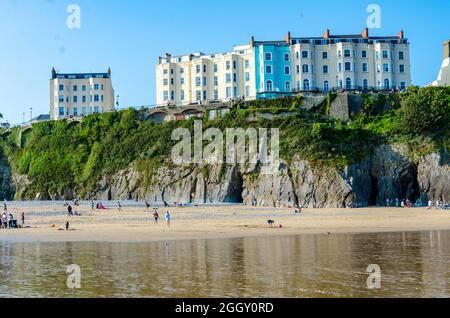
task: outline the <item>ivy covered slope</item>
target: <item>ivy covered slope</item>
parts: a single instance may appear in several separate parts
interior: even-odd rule
[[[407,93],[389,96],[364,96],[364,112],[348,122],[331,119],[327,114],[332,95],[325,101],[323,106],[311,111],[300,110],[301,99],[284,99],[269,101],[256,101],[243,107],[236,107],[223,118],[212,121],[203,118],[203,128],[216,127],[223,129],[238,127],[244,128],[249,127],[280,128],[280,156],[288,162],[295,158],[305,159],[313,166],[319,168],[326,166],[341,169],[350,164],[363,161],[378,145],[400,143],[407,145],[412,157],[420,158],[430,153],[449,148],[450,132],[450,88],[412,88]],[[105,176],[112,175],[122,169],[133,166],[144,175],[149,176],[164,163],[168,164],[171,148],[176,143],[170,139],[174,129],[184,127],[193,130],[193,120],[162,123],[158,124],[143,120],[145,110],[128,109],[123,111],[89,116],[80,123],[61,121],[53,121],[36,124],[27,133],[18,128],[0,133],[0,161],[7,162],[16,176],[25,175],[30,184],[24,197],[33,198],[38,194],[64,193],[65,189],[73,189],[81,196],[88,197],[98,186],[100,180]],[[272,120],[258,119],[257,113],[291,113],[289,117],[277,116]]]

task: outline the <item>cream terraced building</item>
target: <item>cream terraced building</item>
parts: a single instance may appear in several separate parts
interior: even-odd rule
[[[170,104],[175,105],[188,105],[194,103],[198,104],[203,102],[207,103],[215,101],[227,101],[238,98],[254,99],[256,95],[255,86],[254,51],[249,45],[236,46],[233,51],[225,53],[206,55],[200,52],[187,55],[173,57],[169,54],[162,58],[160,57],[156,68],[157,96],[157,104],[161,106]]]
[[[70,118],[74,118],[86,116],[91,114],[109,112],[115,111],[115,97],[111,77],[111,70],[109,69],[107,73],[57,73],[54,68],[52,71],[52,77],[50,81],[50,116],[52,120],[56,120]]]
[[[404,36],[403,30],[394,36],[370,36],[367,27],[361,34],[345,35],[334,35],[328,30],[320,37],[294,38],[289,32],[283,41],[257,41],[252,37],[249,45],[238,46],[231,52],[221,54],[207,55],[200,53],[174,57],[167,53],[165,57],[160,57],[156,68],[157,104],[182,106],[192,104],[203,104],[219,101],[227,101],[237,99],[268,99],[300,93],[339,91],[380,91],[403,90],[411,86],[411,82],[409,42]]]

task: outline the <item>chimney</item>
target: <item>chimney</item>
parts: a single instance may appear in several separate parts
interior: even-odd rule
[[[250,47],[253,48],[254,48],[255,41],[254,36],[251,36],[250,43]]]
[[[400,39],[404,39],[404,32],[402,29],[397,35]]]
[[[444,60],[450,58],[450,40],[448,40],[444,42]]]
[[[369,37],[369,29],[367,28],[365,28],[362,33],[361,36],[362,34],[362,38],[368,39]]]
[[[108,68],[108,74],[111,75],[112,73],[111,68]]]
[[[55,79],[56,77],[56,71],[54,67],[52,69],[52,79]]]
[[[323,36],[325,39],[329,39],[330,37],[330,31],[331,30],[327,29]]]
[[[285,42],[289,44],[290,44],[291,40],[291,34],[292,33],[288,32],[285,38]]]

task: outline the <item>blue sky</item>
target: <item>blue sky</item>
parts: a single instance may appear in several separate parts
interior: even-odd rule
[[[289,30],[293,36],[321,36],[327,27],[335,34],[358,33],[366,26],[368,4],[376,3],[381,7],[382,29],[370,30],[373,35],[393,35],[403,28],[411,43],[411,56],[413,84],[424,85],[436,79],[442,60],[442,42],[450,37],[448,18],[450,4],[448,0],[407,1],[377,0],[308,1],[298,0],[215,0],[126,0],[0,0],[0,111],[10,123],[20,123],[25,112],[28,120],[31,106],[34,114],[49,113],[49,83],[51,67],[55,66],[60,72],[104,72],[111,66],[113,73],[113,84],[120,97],[121,107],[155,104],[155,66],[157,57],[166,53],[181,54],[199,51],[210,53],[230,50],[233,45],[248,43],[252,34],[260,40],[282,39]],[[81,9],[81,29],[70,29],[66,27],[67,7],[71,4],[78,4]]]

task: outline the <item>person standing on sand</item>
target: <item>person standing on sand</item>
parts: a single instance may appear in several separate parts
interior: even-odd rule
[[[71,205],[68,205],[67,209],[68,211],[68,215],[69,217],[73,216],[73,210]]]
[[[22,228],[26,227],[25,226],[25,214],[23,211],[21,214],[21,218]]]
[[[121,205],[120,201],[118,201],[117,206],[118,211],[121,212],[122,205]]]
[[[95,201],[91,200],[91,212],[94,213],[94,209],[95,207],[94,202]]]
[[[159,214],[157,210],[155,209],[153,214],[154,220],[154,224],[158,224],[159,216]]]
[[[169,227],[170,229],[171,223],[171,215],[169,211],[167,211],[166,216],[166,221],[167,227]]]

